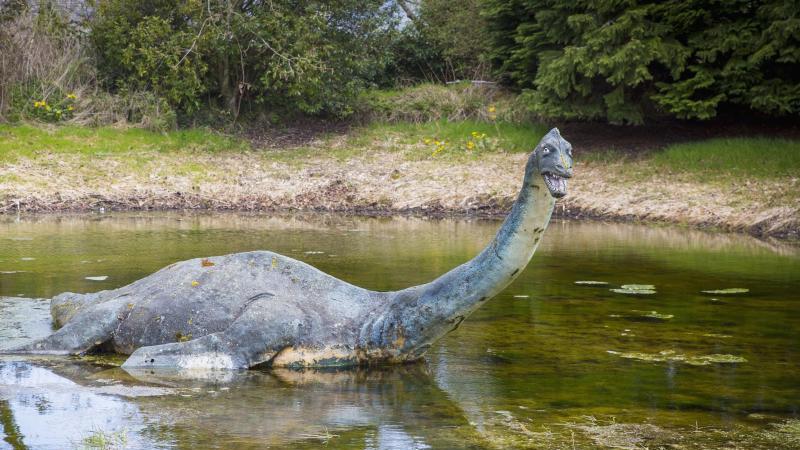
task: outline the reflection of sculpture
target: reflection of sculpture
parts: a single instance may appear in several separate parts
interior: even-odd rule
[[[315,444],[310,448],[319,448],[319,442],[335,436],[336,447],[373,448],[482,448],[484,439],[467,421],[458,405],[452,402],[430,377],[424,364],[397,366],[378,369],[310,370],[275,369],[271,371],[226,372],[225,381],[175,378],[158,371],[134,370],[129,374],[119,369],[99,371],[87,364],[70,362],[56,364],[0,361],[0,418],[7,435],[19,442],[18,448],[55,448],[80,439],[102,424],[103,431],[128,430],[128,448],[155,448],[168,442],[179,448],[210,448],[222,442],[235,443],[243,448],[285,447],[289,442]],[[152,390],[161,390],[160,395],[151,395]],[[37,410],[36,402],[46,406]]]
[[[0,442],[0,449],[4,439],[14,450],[37,449],[58,449],[77,448],[82,439],[95,430],[112,431],[122,429],[135,433],[142,429],[141,417],[135,406],[121,398],[84,386],[97,369],[88,364],[58,363],[54,371],[25,361],[12,361],[0,360],[0,437],[6,436]],[[141,442],[137,439],[131,439],[127,448],[156,448],[153,442]]]
[[[492,242],[478,256],[429,283],[394,292],[373,292],[348,284],[299,261],[269,252],[251,252],[180,262],[122,288],[86,295],[67,293],[55,297],[50,307],[55,321],[64,327],[47,337],[14,351],[21,353],[81,353],[103,346],[131,356],[124,367],[243,368],[264,364],[275,366],[336,366],[383,362],[401,362],[419,359],[435,341],[458,326],[464,318],[508,285],[524,268],[532,256],[549,221],[555,199],[566,194],[566,179],[572,175],[571,148],[555,128],[542,139],[528,159],[523,185],[515,205]]]
[[[202,432],[199,428],[214,430],[217,423],[225,423],[225,434],[242,437],[258,438],[261,445],[276,446],[289,441],[323,439],[327,433],[343,435],[335,441],[344,447],[343,441],[384,441],[382,445],[365,446],[369,448],[455,448],[466,438],[477,441],[482,439],[463,416],[462,412],[432,380],[423,364],[416,364],[366,370],[350,369],[326,370],[304,369],[274,369],[268,372],[256,372],[245,378],[237,376],[223,385],[228,388],[211,399],[172,397],[167,404],[157,397],[138,399],[137,403],[144,413],[156,417],[158,422],[193,426],[193,434]],[[194,436],[199,442],[216,440],[216,436]],[[157,377],[142,377],[149,382],[160,382]],[[220,387],[209,384],[201,392]],[[441,433],[442,426],[454,431]],[[140,378],[144,372],[134,372]],[[387,440],[392,440],[394,445],[387,445]],[[179,378],[178,383],[187,383]]]

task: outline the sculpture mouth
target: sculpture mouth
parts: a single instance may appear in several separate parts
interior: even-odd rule
[[[561,198],[565,196],[567,192],[567,182],[566,178],[555,174],[550,172],[546,172],[542,174],[546,184],[549,190],[551,195],[556,198]]]

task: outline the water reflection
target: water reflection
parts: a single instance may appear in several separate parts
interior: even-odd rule
[[[335,439],[337,446],[386,449],[467,448],[465,437],[477,447],[482,439],[467,422],[460,410],[432,380],[425,364],[367,370],[321,371],[276,370],[268,372],[244,371],[206,379],[189,379],[165,373],[141,372],[130,374],[120,369],[105,369],[85,362],[52,360],[46,361],[0,361],[0,408],[6,441],[20,448],[63,448],[65,443],[80,443],[98,429],[108,434],[126,432],[128,448],[154,448],[164,444],[178,443],[185,448],[217,448],[220,442],[236,443],[237,448],[280,446],[293,442],[300,446],[312,447]]]
[[[440,427],[462,428],[468,425],[459,410],[432,381],[425,365],[416,365],[368,370],[325,371],[304,371],[280,370],[242,374],[229,381],[192,386],[196,393],[190,397],[176,396],[166,403],[163,398],[153,402],[143,399],[138,402],[143,410],[160,424],[169,424],[172,430],[187,427],[212,430],[219,424],[227,424],[223,429],[209,432],[208,439],[275,445],[288,441],[327,440],[333,435],[345,436],[345,440],[379,448],[410,448],[453,448],[455,435],[443,435],[437,428],[430,427],[432,420]],[[248,412],[246,416],[241,415],[242,409]]]
[[[79,444],[94,431],[101,430],[112,432],[124,429],[131,432],[131,445],[140,448],[154,448],[155,444],[139,434],[143,427],[142,417],[136,405],[114,396],[105,395],[84,387],[52,370],[21,361],[2,361],[0,365],[0,409],[6,441],[14,448],[49,449],[62,449],[71,443]]]

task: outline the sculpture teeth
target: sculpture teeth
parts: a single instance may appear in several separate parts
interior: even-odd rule
[[[544,177],[547,184],[549,188],[554,189],[557,187],[557,181],[555,176],[551,174],[545,174]]]
[[[565,178],[559,176],[551,173],[547,173],[542,175],[543,176],[549,189],[554,193],[560,193],[562,194],[566,192],[567,183]]]

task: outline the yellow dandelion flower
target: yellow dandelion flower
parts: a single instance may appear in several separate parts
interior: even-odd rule
[[[70,104],[67,108],[68,111],[73,111],[74,109],[75,108],[71,105]]]
[[[72,93],[69,93],[67,96],[68,99],[77,99],[77,98],[76,94]]]
[[[427,138],[426,138],[422,141],[427,145],[428,145],[432,142],[431,139]]]
[[[475,145],[475,143],[471,140],[469,141],[468,141],[466,145],[469,150],[470,150],[474,149]]]
[[[193,281],[192,280],[191,285],[194,287],[198,286],[200,283],[197,281]]]
[[[495,106],[491,105],[493,106],[489,106],[488,111],[490,113],[494,113],[496,110]]]

